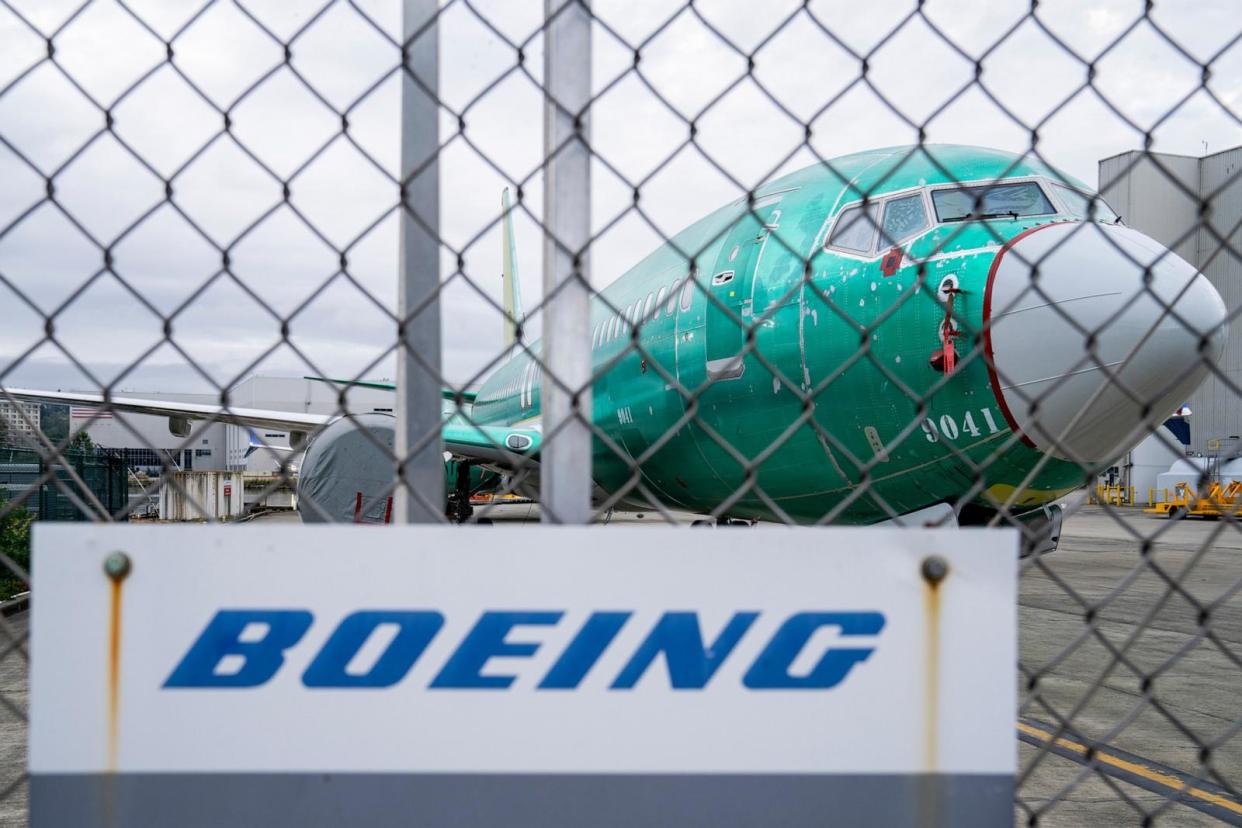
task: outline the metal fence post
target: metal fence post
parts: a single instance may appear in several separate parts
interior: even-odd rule
[[[404,481],[394,493],[394,519],[396,523],[442,522],[445,474],[439,439],[418,448],[441,419],[440,375],[441,361],[440,282],[439,278],[438,61],[438,0],[403,0],[403,39],[406,71],[403,75],[401,106],[401,172],[403,203],[400,232],[398,304],[399,325],[395,448],[398,464],[404,463]]]
[[[586,111],[591,95],[591,17],[587,0],[545,0],[545,158],[545,249],[543,283],[547,312],[543,335],[545,372],[541,390],[543,427],[547,439],[542,451],[541,496],[545,519],[568,524],[586,523],[591,517],[591,432],[581,419],[591,417],[590,291],[587,246],[590,236],[590,182],[589,125]]]

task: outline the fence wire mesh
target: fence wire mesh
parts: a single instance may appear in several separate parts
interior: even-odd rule
[[[1242,711],[1236,697],[1242,639],[1238,364],[1227,336],[1239,303],[1242,151],[1218,151],[1242,140],[1242,27],[1231,3],[875,3],[864,9],[831,3],[493,3],[447,0],[414,20],[394,1],[0,2],[0,441],[35,458],[1,464],[0,553],[14,594],[28,589],[28,525],[50,493],[96,521],[145,518],[153,497],[185,501],[206,520],[250,517],[256,505],[294,502],[304,521],[388,523],[400,498],[445,521],[485,522],[533,512],[542,492],[576,487],[598,523],[635,511],[664,522],[1013,525],[1023,532],[1017,821],[1029,824],[1160,823],[1242,818]],[[7,722],[0,782],[6,819],[24,819],[27,635],[19,604],[3,623],[0,699]],[[590,39],[554,62],[546,52],[549,30],[579,21]],[[83,455],[128,467],[130,497],[84,472]],[[250,472],[239,491],[188,486],[186,471]],[[588,453],[543,462],[576,438]],[[414,484],[420,462],[445,490]],[[439,136],[421,153],[409,133]],[[543,519],[563,516],[543,497]]]

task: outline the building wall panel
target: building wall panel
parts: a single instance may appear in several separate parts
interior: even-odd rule
[[[1191,262],[1212,282],[1224,300],[1230,315],[1228,344],[1214,374],[1187,401],[1194,413],[1191,419],[1192,450],[1229,453],[1242,447],[1242,332],[1234,319],[1242,310],[1242,146],[1203,158],[1129,152],[1099,162],[1100,191],[1127,224],[1148,234]],[[1201,211],[1202,202],[1207,202],[1207,211]]]

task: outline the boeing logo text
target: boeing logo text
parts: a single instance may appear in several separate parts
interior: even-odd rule
[[[286,653],[303,639],[314,623],[314,615],[306,609],[223,609],[216,613],[167,678],[164,688],[256,688],[269,682],[285,665]],[[443,628],[446,617],[437,610],[359,610],[344,616],[302,673],[301,682],[307,688],[384,688],[398,683],[407,675]],[[742,675],[741,683],[750,690],[827,690],[840,684],[855,666],[869,659],[874,646],[827,646],[809,669],[792,669],[818,630],[834,629],[837,639],[880,634],[886,619],[879,611],[805,611],[792,614],[780,624]],[[662,655],[674,690],[702,691],[755,624],[760,612],[736,611],[710,641],[705,640],[697,611],[667,611],[660,615],[608,685],[611,690],[631,690]],[[432,690],[507,690],[518,676],[484,671],[493,657],[530,658],[542,645],[516,628],[557,626],[565,613],[559,610],[485,610],[434,674],[428,686]],[[633,616],[633,610],[592,611],[537,683],[539,691],[575,690],[581,684]],[[363,673],[346,669],[381,626],[394,633],[386,647]]]

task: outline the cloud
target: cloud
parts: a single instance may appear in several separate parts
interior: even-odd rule
[[[0,303],[0,382],[65,388],[91,385],[68,354],[98,379],[136,389],[199,390],[255,370],[268,373],[391,376],[396,294],[399,149],[399,3],[373,0],[354,5],[246,0],[238,4],[131,0],[137,21],[112,0],[96,1],[55,36],[55,65],[47,59],[46,32],[58,31],[77,3],[28,0],[0,13]],[[1150,129],[1156,150],[1194,154],[1242,143],[1242,45],[1224,50],[1238,24],[1227,2],[1163,5],[1136,26],[1134,4],[1046,0],[1031,19],[1028,4],[931,0],[911,19],[912,2],[752,3],[718,0],[694,4],[595,0],[592,175],[593,279],[601,287],[691,221],[779,173],[847,152],[926,139],[1027,150],[1036,128],[1043,157],[1093,184],[1097,159],[1142,145]],[[520,184],[524,207],[515,217],[523,295],[532,307],[541,296],[542,4],[456,1],[444,8],[440,26],[442,279],[445,377],[463,383],[496,358],[501,340],[500,300],[499,190]],[[1200,89],[1200,62],[1211,60],[1210,94]]]

